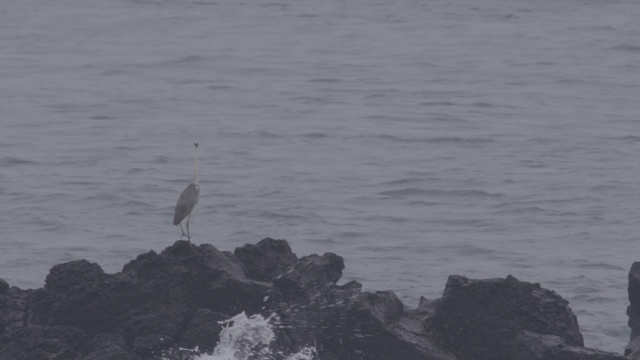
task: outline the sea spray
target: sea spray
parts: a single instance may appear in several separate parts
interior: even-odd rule
[[[312,360],[317,359],[317,354],[315,349],[310,347],[306,347],[294,354],[283,354],[278,352],[274,353],[270,348],[270,344],[275,338],[275,334],[271,322],[277,321],[277,316],[274,314],[266,318],[259,314],[248,316],[243,312],[230,319],[223,322],[223,328],[220,334],[220,340],[212,354],[208,354],[196,356],[193,360],[249,360],[253,359],[270,360]]]

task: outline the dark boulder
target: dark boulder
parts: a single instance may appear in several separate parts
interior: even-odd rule
[[[334,285],[340,279],[344,266],[343,259],[335,254],[329,253],[322,256],[314,255],[301,258],[294,266],[274,279],[274,283],[283,291],[285,301],[281,303],[278,312],[282,326],[278,331],[277,344],[286,354],[307,345],[315,344],[320,359],[378,360],[391,359],[416,360],[454,360],[454,357],[444,351],[428,336],[419,318],[405,312],[404,305],[392,291],[361,292],[362,285],[354,281],[341,285]]]
[[[4,280],[0,278],[0,295],[6,295],[10,287],[8,283]]]
[[[184,348],[193,348],[197,347],[202,351],[209,353],[211,353],[219,341],[219,336],[222,329],[220,322],[229,319],[229,315],[214,312],[210,310],[201,308],[197,310],[189,322],[179,342],[179,345]]]
[[[568,306],[568,302],[552,291],[540,287],[540,285],[520,281],[510,275],[505,279],[471,280],[463,276],[449,276],[442,298],[427,323],[427,328],[443,346],[457,355],[460,359],[489,360],[502,360],[511,359],[510,350],[515,345],[515,339],[523,329],[539,334],[560,336],[569,346],[583,347],[583,338],[579,331],[576,317]]]
[[[628,288],[629,306],[627,307],[628,323],[631,330],[630,338],[631,340],[624,353],[629,356],[630,359],[640,359],[640,280],[640,262],[634,262],[632,265],[628,275]]]
[[[628,274],[628,295],[630,304],[627,309],[628,320],[628,324],[631,329],[631,333],[630,337],[632,340],[640,335],[640,262],[634,262]]]
[[[625,348],[624,355],[628,357],[628,359],[639,360],[640,358],[640,337],[634,337],[630,342]]]
[[[520,360],[627,360],[624,356],[587,348],[567,344],[566,340],[558,336],[552,335],[543,335],[525,330],[519,332],[514,342],[514,346],[510,350],[510,358]]]
[[[344,268],[344,262],[343,258],[333,253],[326,253],[321,256],[315,254],[304,257],[300,259],[290,268],[273,279],[273,284],[289,297],[293,296],[304,295],[310,300],[325,293],[328,289],[338,281],[342,275],[342,271]]]
[[[394,321],[404,314],[404,305],[393,291],[378,291],[374,293],[365,292],[357,300],[356,307],[371,314],[374,318],[378,319],[381,323],[388,323]]]
[[[77,261],[54,266],[46,281],[45,287],[36,291],[33,296],[30,322],[40,324],[54,324],[77,327],[91,335],[101,333],[121,333],[130,344],[137,336],[150,335],[160,335],[179,338],[193,313],[199,308],[207,308],[214,311],[234,314],[243,310],[258,312],[263,308],[265,297],[274,297],[272,285],[246,279],[241,265],[231,257],[209,245],[196,246],[185,241],[179,241],[159,254],[152,251],[139,256],[124,267],[122,272],[112,275],[103,273],[98,265],[82,261]]]
[[[19,329],[15,329],[3,335],[0,339],[0,360],[34,360],[47,359],[80,360],[87,354],[93,351],[93,345],[87,335],[77,328],[60,326],[52,326],[30,325]]]
[[[162,357],[165,351],[175,348],[175,343],[172,338],[162,335],[144,335],[136,338],[133,343],[132,348],[133,353],[144,359],[156,359]]]
[[[404,306],[393,292],[389,291],[371,293],[367,292],[359,294],[353,302],[348,302],[331,317],[321,322],[323,329],[318,337],[320,346],[323,350],[322,354],[338,359],[371,360],[400,359],[411,360],[454,360],[455,357],[440,347],[430,338],[422,325],[422,321],[411,312],[405,312]],[[327,310],[323,316],[330,314],[332,310]]]
[[[234,255],[240,260],[247,270],[247,277],[255,280],[264,281],[271,281],[276,276],[285,271],[297,261],[297,257],[292,251],[286,240],[275,240],[270,238],[266,238],[255,244],[247,244],[234,250]]]
[[[130,353],[122,335],[118,334],[108,334],[102,333],[94,336],[93,341],[96,350],[83,360],[143,360],[138,356]]]
[[[28,321],[29,300],[32,290],[22,290],[16,287],[10,287],[5,294],[0,295],[0,334],[16,329],[24,327]]]
[[[99,265],[85,260],[77,260],[61,264],[56,265],[51,268],[45,281],[44,290],[55,292],[67,292],[84,287],[88,283],[92,283],[107,276]]]

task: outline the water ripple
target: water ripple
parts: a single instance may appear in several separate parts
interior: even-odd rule
[[[397,198],[402,197],[400,198],[417,196],[460,197],[470,197],[493,198],[505,197],[505,195],[501,193],[495,193],[472,189],[454,190],[426,189],[418,188],[407,188],[403,189],[382,191],[378,195]]]

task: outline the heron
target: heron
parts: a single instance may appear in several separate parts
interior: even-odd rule
[[[195,147],[194,154],[194,179],[183,191],[180,195],[176,204],[173,225],[180,225],[182,233],[181,238],[186,236],[189,242],[191,238],[189,228],[189,221],[194,208],[199,201],[199,192],[200,192],[198,176],[197,158],[198,154],[198,142],[193,143]],[[185,218],[187,219],[186,224],[187,233],[185,233],[181,223]]]

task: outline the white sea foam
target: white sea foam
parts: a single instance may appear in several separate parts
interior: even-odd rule
[[[279,352],[274,352],[270,346],[276,336],[273,330],[273,326],[271,322],[277,318],[275,314],[265,318],[260,314],[248,316],[243,312],[224,322],[224,327],[220,335],[220,340],[212,354],[207,354],[198,356],[193,360],[244,360],[253,359],[276,360],[313,360],[317,358],[315,349],[311,347],[306,347],[294,354],[283,354]]]

